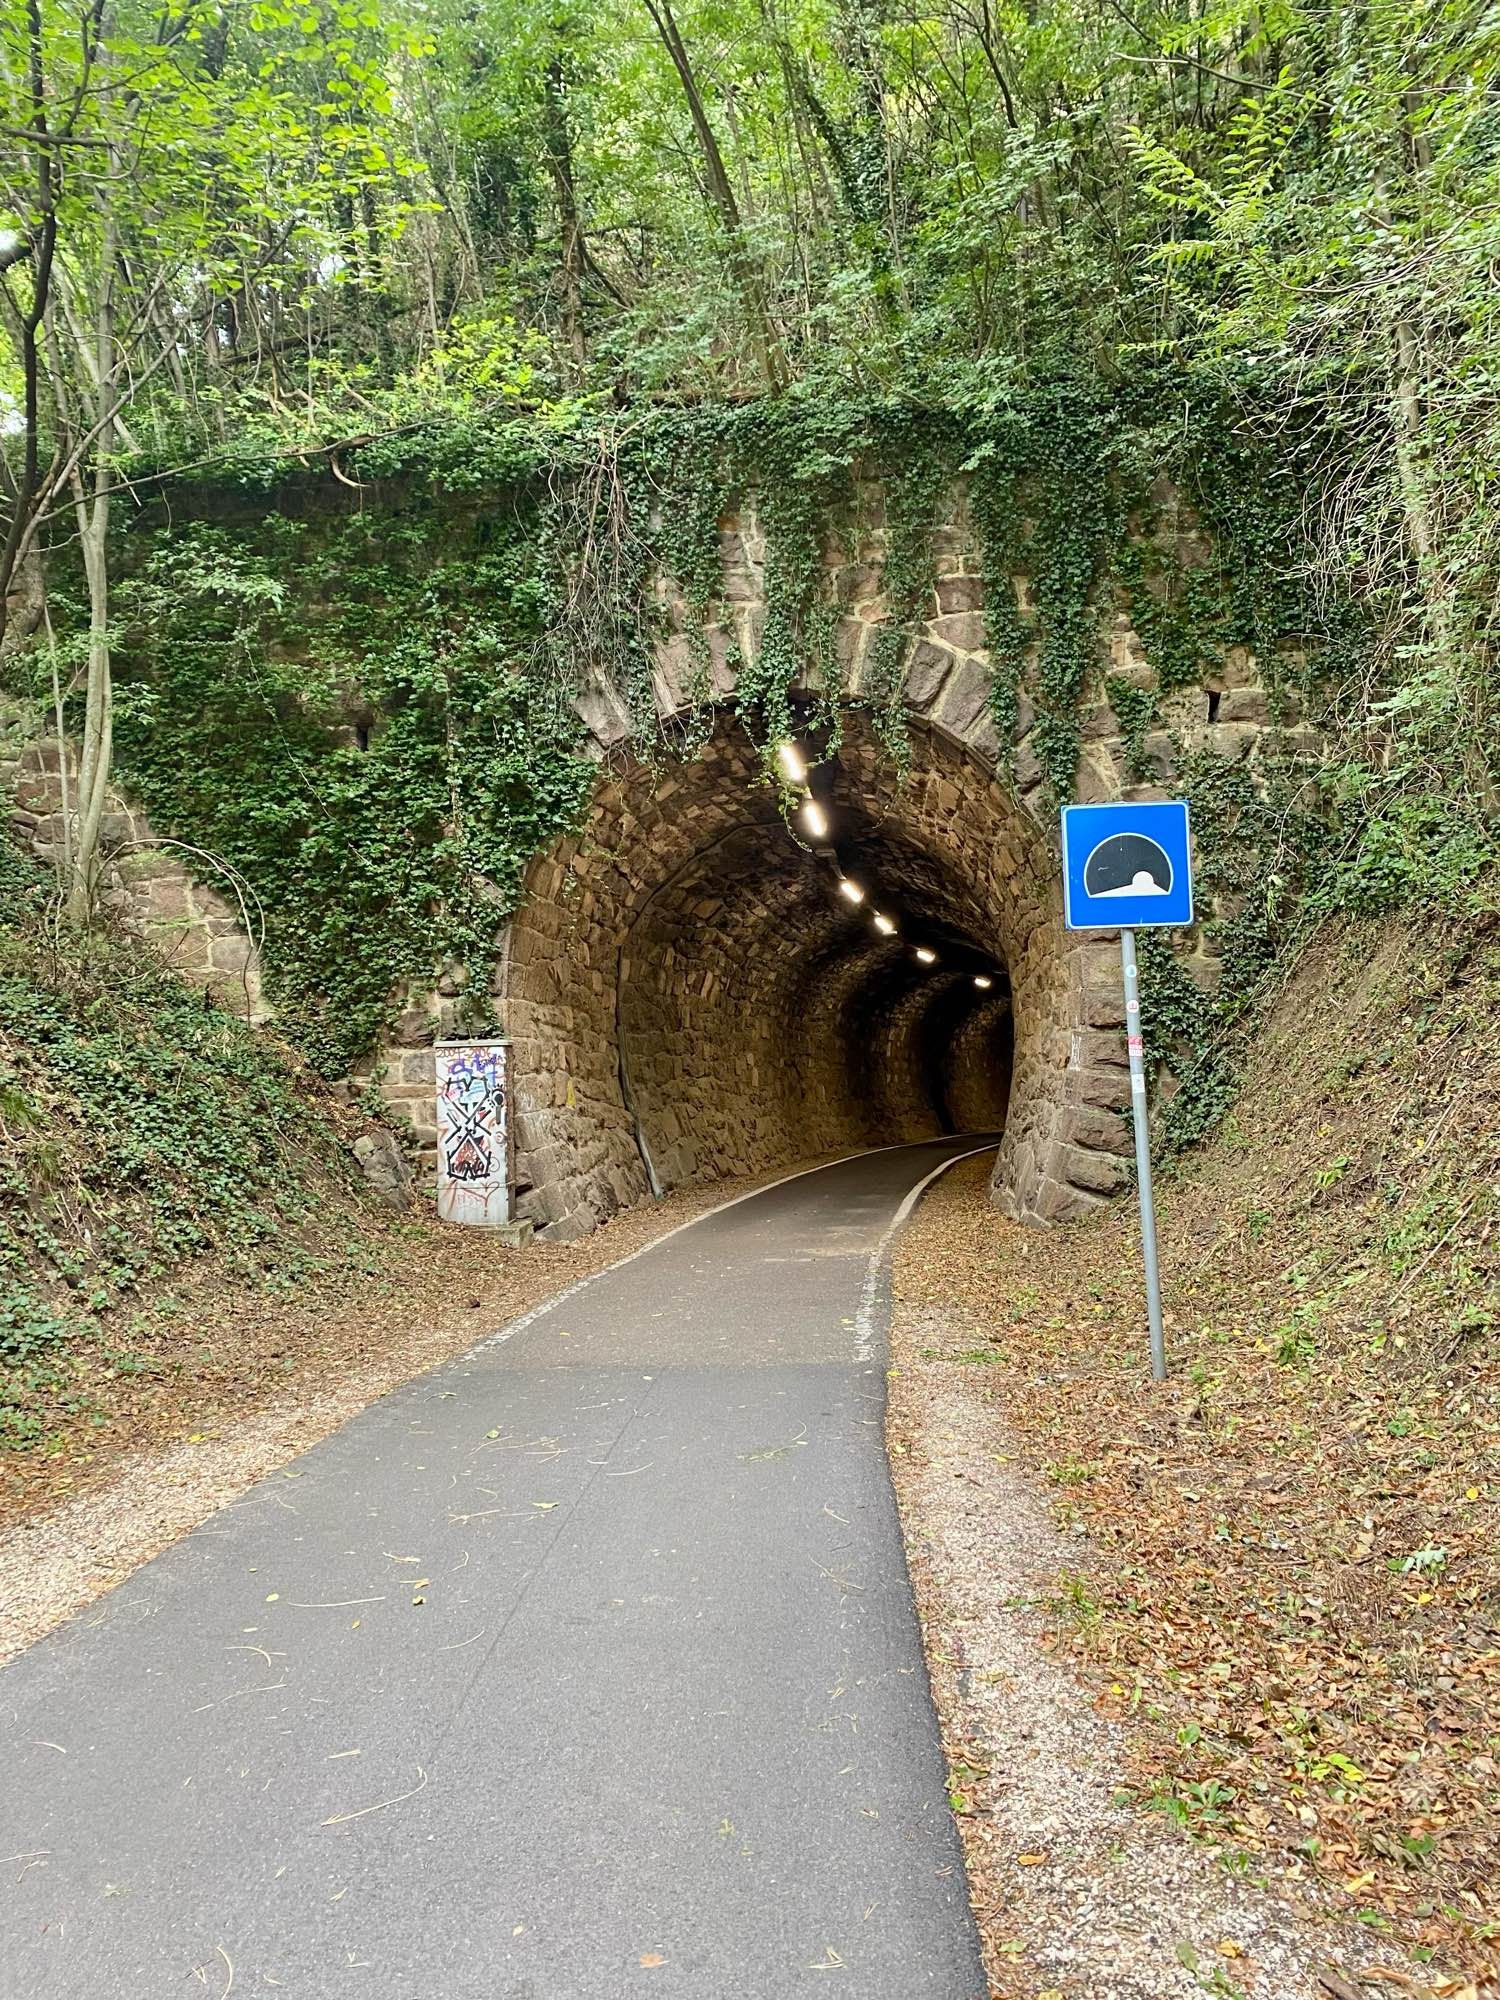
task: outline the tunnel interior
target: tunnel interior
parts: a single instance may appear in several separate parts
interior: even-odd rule
[[[1044,1080],[1065,1058],[1069,967],[1055,916],[1051,863],[1039,829],[965,747],[922,725],[914,728],[911,770],[898,774],[854,715],[829,754],[812,728],[802,737],[828,832],[818,839],[787,820],[749,736],[727,715],[695,755],[651,765],[625,757],[603,766],[587,825],[533,865],[507,950],[503,1007],[514,1046],[520,1210],[553,1237],[583,1233],[617,1208],[675,1187],[763,1171],[826,1154],[962,1131],[1004,1131],[1003,1173],[1037,1179],[1035,1135],[1051,1112]],[[865,891],[857,905],[839,887],[844,880]],[[877,911],[896,926],[893,936],[876,927]]]

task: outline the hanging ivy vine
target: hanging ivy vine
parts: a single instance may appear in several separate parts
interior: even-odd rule
[[[910,762],[910,742],[905,703],[905,684],[910,655],[921,624],[934,607],[937,585],[935,535],[952,486],[953,470],[944,426],[917,410],[888,412],[879,437],[879,459],[886,470],[882,481],[883,533],[881,584],[885,615],[869,641],[859,692],[861,705],[868,710],[877,739],[902,773]]]

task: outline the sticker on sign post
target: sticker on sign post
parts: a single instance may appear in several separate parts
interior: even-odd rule
[[[1062,812],[1065,922],[1069,929],[1183,926],[1194,920],[1187,802],[1179,800],[1068,806]]]
[[[1062,810],[1062,834],[1065,926],[1070,929],[1118,929],[1120,938],[1127,1050],[1135,1146],[1152,1375],[1163,1380],[1167,1372],[1151,1172],[1147,1094],[1134,932],[1137,928],[1190,925],[1193,917],[1189,815],[1186,800],[1068,806]]]

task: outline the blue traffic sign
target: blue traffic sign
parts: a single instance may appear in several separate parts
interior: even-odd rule
[[[1188,804],[1182,800],[1066,806],[1062,812],[1065,924],[1069,929],[1180,926],[1193,922],[1193,913]]]

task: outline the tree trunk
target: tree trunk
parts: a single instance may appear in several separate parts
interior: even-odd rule
[[[44,596],[42,614],[48,647],[53,706],[53,725],[57,750],[60,816],[62,832],[61,853],[55,858],[59,881],[65,889],[71,886],[73,842],[73,824],[64,695],[59,669],[56,637]]]
[[[709,194],[726,235],[730,266],[745,311],[758,367],[769,389],[776,391],[786,387],[787,373],[784,355],[769,315],[759,272],[747,241],[738,204],[686,50],[668,0],[645,0],[645,5],[679,76],[703,159]]]
[[[22,230],[21,239],[0,268],[29,256],[32,263],[32,296],[16,327],[23,382],[23,460],[13,511],[0,552],[0,641],[4,637],[12,578],[27,556],[37,512],[43,501],[40,467],[39,338],[49,306],[57,235],[57,186],[47,119],[47,99],[39,0],[27,0],[28,89],[31,109],[30,128],[36,135],[35,158],[37,225],[33,233]]]
[[[562,289],[561,330],[574,370],[581,376],[587,357],[583,320],[582,289],[586,251],[577,203],[565,97],[566,88],[561,55],[555,52],[547,64],[544,80],[544,138],[558,216],[560,239],[560,262]]]
[[[84,741],[80,764],[66,908],[69,919],[80,926],[88,923],[93,911],[99,846],[112,760],[112,682],[108,619],[109,604],[107,540],[109,505],[107,461],[99,457],[92,499],[85,500],[81,479],[74,497],[89,593],[89,638]]]
[[[121,360],[115,337],[114,306],[117,248],[114,225],[107,211],[102,223],[94,374],[96,379],[92,492],[87,493],[82,471],[75,469],[72,478],[75,511],[89,594],[89,637],[84,738],[80,765],[66,909],[71,922],[87,925],[94,910],[99,845],[112,764],[112,673],[109,626],[108,534],[110,511],[111,463]]]
[[[857,173],[860,184],[860,220],[867,225],[876,295],[888,319],[899,317],[902,252],[893,155],[885,109],[885,86],[864,0],[854,0],[847,13],[846,28],[850,54],[863,112],[863,130],[859,132]]]

